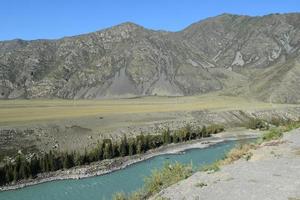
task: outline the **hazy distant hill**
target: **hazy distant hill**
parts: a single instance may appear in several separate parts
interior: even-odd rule
[[[252,96],[266,101],[295,103],[300,101],[300,14],[274,14],[261,17],[254,17],[225,14],[195,23],[180,32],[170,32],[149,30],[132,23],[126,23],[107,29],[88,34],[54,40],[36,40],[32,41],[16,40],[0,42],[0,98],[80,98],[87,99],[113,97],[125,97],[147,95],[192,95],[218,91],[231,95],[239,95]]]

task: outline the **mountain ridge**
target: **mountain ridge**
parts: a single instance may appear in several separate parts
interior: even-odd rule
[[[175,96],[194,95],[217,91],[225,94],[249,96],[269,102],[272,95],[271,102],[294,103],[300,102],[300,95],[296,88],[300,85],[298,70],[300,59],[299,53],[300,43],[300,13],[294,13],[290,14],[272,14],[258,17],[224,14],[198,21],[180,31],[175,32],[151,30],[130,22],[126,22],[113,27],[100,30],[95,32],[52,40],[42,39],[27,41],[20,39],[0,42],[0,99],[31,98],[49,98],[88,99],[159,95]],[[280,76],[275,73],[270,73],[269,69],[280,71],[288,70]]]

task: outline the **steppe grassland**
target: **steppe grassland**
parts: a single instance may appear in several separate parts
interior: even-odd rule
[[[0,100],[0,125],[10,125],[35,121],[44,121],[56,119],[77,118],[88,116],[111,116],[121,114],[148,113],[167,112],[193,111],[202,110],[212,110],[217,111],[242,109],[253,109],[257,110],[291,106],[293,105],[277,104],[273,104],[261,102],[254,100],[240,97],[236,97],[213,95],[204,95],[200,96],[176,97],[150,97],[127,99],[114,99],[92,100],[68,100],[52,99],[43,100],[39,99],[27,100]]]

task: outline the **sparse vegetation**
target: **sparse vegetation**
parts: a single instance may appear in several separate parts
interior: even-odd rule
[[[269,132],[264,133],[262,137],[262,141],[269,141],[275,139],[277,139],[281,137],[283,133],[283,131],[278,128],[274,128],[268,131]]]
[[[282,125],[286,124],[287,120],[281,119],[283,118],[273,116],[270,121],[270,125],[271,124],[277,127]]]
[[[229,151],[224,158],[224,159],[216,161],[213,163],[202,167],[201,170],[203,171],[207,171],[214,172],[219,170],[220,166],[230,164],[237,160],[243,158],[247,161],[251,159],[252,155],[251,151],[249,150],[257,148],[257,144],[253,143],[249,143],[251,144],[244,144],[237,147]],[[282,137],[283,133],[300,127],[300,122],[299,120],[295,121],[289,120],[276,120],[276,122],[280,121],[280,123],[278,123],[279,127],[272,128],[262,135],[263,136],[256,141],[259,145],[260,143],[278,139]],[[261,124],[261,120],[253,120],[251,124]],[[254,126],[252,127],[256,127],[258,126]]]
[[[210,164],[206,165],[203,166],[203,168],[202,166],[200,170],[202,171],[211,172],[215,172],[220,170],[219,163],[219,161],[216,161]]]
[[[127,199],[126,194],[122,192],[120,192],[116,193],[113,197],[113,200],[126,200]]]
[[[162,169],[158,170],[154,170],[150,176],[145,178],[145,185],[140,191],[132,193],[131,195],[127,196],[123,193],[118,193],[114,196],[113,200],[137,200],[137,199],[141,200],[149,198],[152,195],[157,193],[163,189],[181,180],[188,178],[192,173],[192,166],[190,165],[185,165],[178,163],[173,164],[167,163],[166,162]]]
[[[216,124],[214,124],[212,125],[207,128],[207,132],[210,134],[215,134],[221,132],[225,130],[225,127],[222,125]]]
[[[258,129],[261,130],[265,130],[269,129],[269,124],[266,122],[260,119],[256,118],[251,118],[245,125],[246,128],[250,129],[254,129],[254,130]]]
[[[285,132],[292,131],[290,130],[296,129],[300,127],[300,121],[298,120],[292,121],[294,120],[280,120],[278,119],[274,120],[273,118],[272,122],[279,126],[271,129],[267,132],[263,134],[261,138],[260,138],[258,142],[260,143],[276,139],[279,139],[283,134]],[[274,122],[275,121],[277,122]]]
[[[203,187],[207,186],[207,184],[202,182],[200,182],[198,183],[194,186],[202,188]]]
[[[222,165],[230,164],[239,159],[243,158],[247,160],[251,159],[252,153],[248,151],[256,148],[255,144],[244,144],[239,146],[235,148],[234,148],[227,153],[224,159],[219,161],[219,164]]]
[[[164,188],[188,177],[192,174],[192,166],[190,165],[183,165],[178,163],[174,164],[169,164],[167,162],[161,170],[154,170],[151,175],[145,179],[145,188],[144,188],[146,196],[150,196],[153,194],[158,192]]]

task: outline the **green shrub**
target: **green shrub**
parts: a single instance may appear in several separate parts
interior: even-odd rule
[[[118,193],[116,193],[115,196],[114,194],[112,199],[115,200],[127,200],[128,199],[126,195],[124,194],[126,193],[120,192]]]
[[[284,125],[287,121],[282,118],[276,117],[272,117],[270,121],[270,125],[271,124],[278,127],[278,126],[283,125]]]
[[[256,129],[263,130],[267,130],[269,127],[269,125],[264,121],[260,119],[255,118],[251,118],[246,124],[245,126],[246,128],[256,130]]]
[[[224,131],[225,129],[223,125],[213,124],[211,125],[206,128],[206,132],[210,135],[211,134],[216,134]]]
[[[276,139],[280,139],[278,138],[282,137],[283,133],[279,128],[274,128],[268,131],[269,132],[264,133],[262,137],[262,141],[268,141]]]
[[[202,182],[198,183],[194,186],[202,188],[203,187],[207,186],[207,184]]]
[[[220,166],[218,165],[220,165],[219,161],[216,161],[211,164],[209,164],[202,166],[200,170],[202,171],[209,172],[215,172],[220,170]]]
[[[282,131],[285,132],[286,132],[290,131],[294,129],[300,128],[300,122],[299,120],[297,121],[289,121],[285,124],[286,125],[282,127]]]
[[[169,164],[167,162],[161,170],[154,170],[150,176],[145,179],[145,187],[144,189],[147,196],[158,192],[164,188],[169,186],[179,181],[188,177],[192,174],[192,167],[189,165],[183,165],[178,163],[174,164]]]
[[[173,184],[176,183],[181,180],[188,178],[192,173],[192,166],[190,165],[184,165],[179,163],[171,164],[166,163],[163,167],[162,169],[152,171],[151,175],[150,176],[145,178],[145,184],[143,188],[139,191],[135,192],[128,196],[127,196],[123,193],[118,193],[114,195],[114,200],[143,200],[148,198],[152,195]],[[157,198],[161,199],[161,196]]]

